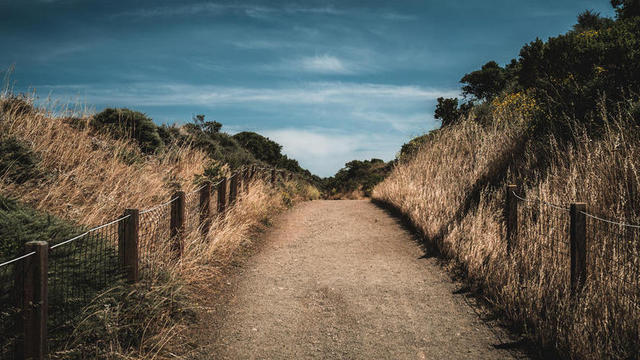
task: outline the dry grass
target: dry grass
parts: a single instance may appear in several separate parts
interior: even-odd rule
[[[176,358],[172,351],[187,352],[184,334],[189,323],[193,322],[202,301],[210,292],[208,288],[220,274],[221,269],[229,263],[243,243],[250,242],[258,229],[265,225],[267,219],[297,201],[309,199],[318,195],[317,190],[306,183],[292,182],[274,187],[257,178],[252,182],[248,192],[242,193],[235,206],[231,207],[224,216],[212,213],[210,232],[203,236],[197,217],[197,192],[187,198],[187,227],[182,258],[176,260],[172,255],[168,237],[158,239],[144,269],[144,279],[134,286],[119,285],[107,290],[86,307],[83,314],[84,320],[79,324],[63,349],[54,354],[54,358],[95,358],[122,359],[145,358]],[[16,138],[30,146],[40,159],[39,166],[47,176],[18,185],[0,178],[0,191],[34,207],[86,226],[95,226],[119,217],[125,208],[145,209],[168,200],[171,192],[177,188],[190,192],[197,188],[195,179],[211,161],[203,152],[186,147],[172,147],[161,153],[151,156],[141,154],[133,143],[118,141],[71,126],[67,119],[42,109],[31,110],[6,94],[0,101],[0,135]],[[157,220],[166,223],[160,226],[168,227],[169,218]]]
[[[202,173],[209,161],[203,152],[186,147],[175,147],[155,156],[142,155],[135,145],[126,141],[117,141],[107,137],[92,134],[89,130],[79,130],[69,125],[66,117],[60,117],[48,111],[37,109],[33,111],[21,111],[19,106],[13,105],[3,112],[0,124],[0,134],[16,138],[28,144],[41,160],[39,165],[49,177],[18,185],[0,182],[0,192],[12,195],[34,207],[86,225],[97,225],[120,216],[125,208],[145,208],[166,200],[174,187],[178,186],[187,192],[195,188],[195,176]],[[0,99],[0,105],[11,104],[11,99]]]
[[[640,266],[639,234],[629,235],[635,243],[621,246],[615,234],[621,230],[588,219],[589,279],[578,301],[571,301],[569,285],[569,258],[562,252],[568,252],[569,215],[566,211],[535,203],[520,203],[518,245],[511,255],[507,255],[503,218],[504,186],[508,183],[517,183],[523,196],[566,206],[570,203],[580,201],[588,203],[587,211],[630,223],[640,223],[637,188],[640,184],[637,168],[640,133],[629,114],[610,115],[602,111],[600,116],[609,125],[597,139],[575,125],[573,144],[560,147],[553,137],[527,140],[527,118],[519,113],[510,111],[506,113],[494,112],[493,126],[482,127],[469,120],[438,132],[433,141],[426,143],[414,159],[398,165],[386,180],[375,188],[373,197],[397,208],[410,218],[429,243],[437,245],[442,253],[464,269],[467,276],[491,303],[544,348],[555,349],[561,356],[579,359],[622,358],[637,358],[640,344],[639,326],[640,310],[619,295],[628,293],[638,305],[640,298],[637,287],[621,285],[619,279]],[[598,257],[608,251],[612,258],[606,262]],[[625,251],[611,252],[615,244]]]

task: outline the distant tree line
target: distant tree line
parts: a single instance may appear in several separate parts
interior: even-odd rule
[[[296,160],[288,158],[282,151],[282,146],[271,140],[254,132],[243,132],[233,135],[222,132],[222,123],[215,121],[208,121],[203,114],[195,115],[190,122],[182,126],[172,125],[157,125],[144,113],[123,108],[108,108],[90,118],[88,125],[94,130],[108,134],[115,138],[129,138],[134,140],[138,145],[142,153],[149,154],[161,151],[170,145],[190,146],[205,151],[211,159],[227,164],[233,169],[247,164],[261,163],[269,166],[288,170],[302,175],[313,181],[320,181],[317,177],[312,175],[308,170],[302,168]],[[85,126],[81,120],[71,120],[75,126]],[[214,169],[208,169],[207,173],[214,176],[218,172]]]

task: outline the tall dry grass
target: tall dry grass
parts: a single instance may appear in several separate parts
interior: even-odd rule
[[[182,256],[177,260],[171,250],[171,242],[168,236],[156,238],[152,254],[146,260],[142,282],[131,286],[118,284],[102,293],[84,309],[83,318],[62,348],[56,350],[51,358],[157,358],[175,358],[176,354],[190,352],[187,336],[189,326],[204,309],[205,300],[212,292],[210,288],[243,244],[250,243],[269,218],[296,202],[314,197],[318,190],[307,184],[292,182],[274,187],[258,177],[224,216],[212,211],[210,231],[203,235],[197,211],[198,197],[196,179],[211,162],[204,153],[186,146],[169,148],[156,155],[143,155],[132,142],[112,139],[72,125],[67,116],[59,116],[45,109],[33,107],[31,99],[18,99],[5,93],[0,99],[0,136],[16,138],[30,147],[39,157],[38,165],[46,176],[17,185],[0,177],[0,193],[13,197],[36,208],[88,227],[98,225],[119,217],[125,208],[145,209],[166,201],[173,190],[180,188],[189,193],[187,208],[187,228]],[[168,227],[169,218],[157,220],[164,226]],[[217,197],[212,193],[212,206]]]
[[[196,188],[195,176],[203,173],[204,168],[210,162],[204,152],[187,147],[174,147],[154,156],[143,155],[132,141],[114,140],[106,136],[92,133],[87,126],[82,130],[72,126],[67,116],[59,116],[42,108],[24,109],[21,102],[5,95],[0,101],[0,108],[7,107],[0,115],[0,134],[4,137],[14,137],[27,144],[41,158],[38,165],[47,176],[43,179],[38,179],[19,185],[0,181],[0,192],[12,195],[38,209],[45,210],[66,219],[86,225],[97,225],[116,218],[126,207],[145,208],[166,200],[171,190],[176,187],[189,191]],[[88,121],[90,117],[86,116],[81,121]]]
[[[407,215],[426,240],[459,265],[481,294],[526,334],[542,346],[564,357],[580,359],[621,358],[637,358],[640,344],[639,326],[640,314],[637,307],[639,296],[637,287],[624,286],[619,280],[640,267],[639,235],[617,237],[619,226],[612,232],[610,226],[588,217],[589,277],[577,300],[572,300],[569,284],[569,212],[563,209],[573,202],[587,202],[587,212],[630,223],[640,224],[638,190],[640,183],[637,169],[640,146],[640,130],[629,114],[622,111],[614,115],[601,111],[600,116],[606,126],[596,138],[575,124],[572,142],[561,147],[553,136],[530,138],[527,115],[512,111],[494,112],[491,126],[481,126],[469,119],[457,125],[438,131],[433,140],[426,143],[414,158],[397,166],[386,180],[375,188],[373,198],[391,205]],[[507,183],[519,184],[519,195],[531,200],[519,202],[519,233],[513,254],[507,254],[503,213]],[[606,252],[612,257],[605,262],[601,255]],[[559,205],[559,209],[537,200]],[[615,246],[627,252],[612,251]],[[627,293],[632,299],[622,298]]]

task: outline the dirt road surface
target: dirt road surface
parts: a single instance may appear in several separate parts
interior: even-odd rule
[[[266,235],[263,248],[248,260],[243,270],[234,279],[233,293],[225,305],[225,314],[212,341],[209,354],[214,358],[238,359],[514,359],[514,352],[498,348],[504,340],[496,330],[487,326],[464,300],[464,295],[455,294],[457,288],[435,259],[428,257],[398,220],[368,201],[314,201],[301,204],[285,214]]]

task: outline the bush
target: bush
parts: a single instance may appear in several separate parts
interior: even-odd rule
[[[44,176],[38,167],[39,159],[33,151],[13,137],[5,138],[0,138],[0,179],[14,183],[21,184],[29,180],[36,179]]]
[[[130,138],[136,140],[141,150],[146,153],[153,153],[159,150],[163,146],[163,142],[158,132],[158,128],[149,117],[142,113],[124,108],[120,109],[107,108],[93,117],[90,123],[93,129],[106,132],[117,139],[124,138]]]
[[[72,236],[77,233],[76,228],[72,225],[50,215],[36,211],[21,205],[16,201],[0,196],[0,260],[5,259],[9,259],[19,254],[22,249],[24,243],[31,241],[39,241],[45,239],[54,243]]]

